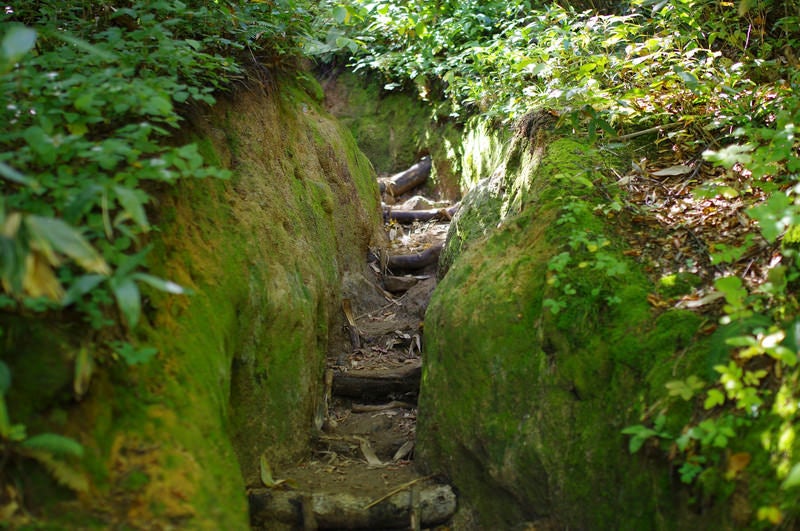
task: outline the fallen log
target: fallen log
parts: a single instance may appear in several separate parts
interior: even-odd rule
[[[268,529],[277,521],[307,529],[385,529],[408,528],[413,514],[417,515],[424,527],[431,527],[444,523],[452,517],[456,508],[456,497],[450,485],[436,483],[431,480],[422,482],[422,478],[389,494],[383,499],[376,500],[367,495],[356,495],[340,492],[309,493],[289,490],[267,489],[252,490],[248,495],[251,513],[251,523],[254,529]],[[412,496],[412,487],[416,487],[419,493]]]
[[[397,210],[393,209],[389,206],[383,206],[384,221],[394,220],[400,223],[412,223],[415,221],[427,221],[435,219],[442,220],[450,220],[461,205],[457,204],[447,208],[419,210]]]
[[[378,402],[400,398],[416,401],[416,396],[419,390],[421,375],[421,364],[415,364],[385,371],[361,371],[339,372],[334,373],[332,389],[335,396],[353,398],[368,402]]]
[[[386,264],[389,269],[393,271],[404,270],[417,270],[436,263],[444,245],[441,243],[430,247],[422,252],[408,255],[397,255],[389,256]]]
[[[432,166],[430,157],[425,157],[417,163],[413,165],[408,169],[385,179],[379,181],[380,193],[387,193],[394,197],[398,196],[424,183],[428,177]]]

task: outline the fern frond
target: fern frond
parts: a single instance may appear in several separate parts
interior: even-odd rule
[[[89,488],[89,483],[85,474],[70,464],[57,459],[50,452],[39,450],[26,450],[24,454],[40,463],[50,474],[57,482],[74,491],[80,493],[88,492]]]

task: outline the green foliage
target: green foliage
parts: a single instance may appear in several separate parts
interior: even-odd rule
[[[716,280],[715,287],[725,298],[723,326],[741,323],[735,330],[739,331],[724,340],[730,350],[728,359],[713,366],[718,378],[708,384],[692,374],[684,381],[678,380],[666,383],[667,395],[686,400],[699,399],[694,419],[683,427],[680,436],[674,438],[664,450],[674,456],[682,482],[702,485],[715,494],[714,477],[733,482],[752,458],[769,464],[768,468],[750,471],[751,476],[756,475],[779,482],[781,487],[752,493],[760,506],[758,513],[774,523],[797,517],[792,490],[797,483],[798,457],[795,440],[798,415],[797,401],[800,396],[798,361],[800,349],[796,316],[798,309],[797,300],[785,282],[785,267],[779,275],[771,275],[775,281],[767,283],[759,290],[749,290],[738,277],[723,277]],[[631,435],[630,449],[633,454],[649,439],[657,436],[669,440],[655,425],[651,428],[641,424],[624,429],[623,433]],[[754,446],[747,436],[758,422],[761,443]],[[732,456],[746,456],[741,466]],[[754,320],[757,310],[768,312]],[[759,324],[743,326],[750,322]],[[669,419],[668,406],[665,414]]]
[[[150,359],[158,353],[158,349],[150,347],[137,348],[129,343],[118,341],[109,343],[111,347],[117,355],[123,359],[127,365],[135,365],[147,363]]]
[[[354,68],[378,71],[387,77],[386,89],[415,88],[423,99],[432,102],[436,114],[463,118],[479,112],[510,122],[534,108],[548,107],[568,110],[563,122],[592,136],[616,135],[615,129],[624,124],[683,122],[685,131],[677,136],[696,131],[703,139],[708,131],[768,118],[769,108],[750,105],[754,97],[766,102],[767,92],[755,94],[752,74],[779,70],[786,60],[782,53],[800,40],[794,22],[797,1],[785,3],[762,2],[740,13],[731,5],[704,0],[685,0],[664,2],[632,1],[617,5],[613,11],[591,2],[581,11],[580,3],[543,4],[520,0],[509,2],[395,2],[353,0],[331,4],[338,39],[329,39],[327,51],[352,49],[354,44],[362,46],[352,59]]]
[[[48,471],[56,481],[77,492],[86,492],[89,484],[84,473],[75,465],[83,456],[84,447],[72,438],[52,433],[43,433],[29,437],[24,424],[12,424],[8,412],[5,397],[11,385],[11,375],[6,364],[0,361],[0,457],[4,468],[9,460],[21,460],[30,459],[36,461]]]
[[[243,70],[235,57],[267,57],[275,63],[298,54],[308,27],[303,2],[249,3],[164,0],[156,2],[135,1],[117,9],[103,3],[74,0],[64,5],[43,0],[5,8],[0,61],[1,114],[8,126],[0,135],[0,174],[5,180],[0,221],[3,227],[2,274],[4,289],[26,307],[32,307],[27,298],[46,297],[59,305],[76,307],[96,328],[114,320],[102,317],[113,299],[129,327],[137,325],[140,313],[140,283],[173,293],[182,293],[180,286],[134,271],[146,265],[141,239],[152,229],[147,212],[154,191],[181,178],[227,177],[229,172],[206,165],[195,144],[172,146],[168,138],[181,122],[180,111],[188,105],[213,104],[215,92],[242,78]],[[54,305],[38,306],[44,311]]]
[[[666,417],[662,415],[656,418],[652,429],[643,425],[638,425],[627,427],[621,431],[624,434],[631,435],[629,442],[629,450],[632,454],[638,452],[642,447],[646,441],[653,437],[659,437],[665,439],[670,439],[674,438],[663,428],[666,421]]]
[[[78,315],[93,328],[115,327],[102,333],[106,339],[108,359],[94,360],[99,349],[82,348],[75,354],[73,392],[78,399],[86,393],[95,370],[103,364],[117,359],[130,366],[145,363],[158,354],[155,348],[134,345],[124,340],[142,319],[143,293],[150,289],[186,295],[185,288],[147,273],[148,233],[159,229],[151,223],[154,198],[179,179],[228,178],[231,172],[206,164],[196,144],[176,144],[174,137],[188,109],[214,104],[216,94],[246,79],[248,69],[267,79],[266,70],[292,66],[307,39],[310,1],[249,2],[206,0],[169,0],[117,2],[35,0],[9,3],[0,15],[0,131],[0,273],[2,311],[20,314],[49,313],[48,318]],[[50,432],[29,437],[25,424],[13,424],[4,399],[12,381],[8,366],[0,360],[0,461],[33,459],[46,468],[55,479],[75,491],[88,491],[88,481],[78,467],[83,448],[73,440]]]
[[[568,305],[571,298],[576,297],[589,304],[598,302],[604,305],[613,305],[619,303],[619,298],[615,293],[617,283],[628,271],[627,264],[610,250],[611,241],[603,235],[596,234],[589,230],[577,230],[578,221],[592,216],[587,202],[572,200],[564,206],[556,224],[563,237],[566,250],[552,257],[548,263],[547,285],[556,291],[557,296],[545,299],[543,303],[553,314],[557,314]],[[573,274],[573,271],[592,270],[597,275]]]

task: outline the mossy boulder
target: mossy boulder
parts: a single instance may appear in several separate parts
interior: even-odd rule
[[[458,245],[449,270],[435,290],[425,318],[426,343],[418,431],[418,458],[427,468],[450,477],[483,528],[506,529],[530,520],[560,528],[606,529],[701,528],[712,511],[701,516],[688,510],[679,481],[666,463],[630,455],[622,428],[642,422],[645,406],[664,396],[664,384],[678,374],[690,374],[701,366],[708,345],[696,335],[702,319],[687,311],[669,310],[658,315],[646,299],[655,288],[636,263],[624,256],[625,245],[604,217],[594,214],[601,197],[593,192],[593,172],[598,163],[591,151],[576,141],[562,138],[531,145],[527,139],[517,139],[492,179],[496,186],[475,193],[451,231],[448,246]],[[680,426],[679,407],[670,414]],[[717,524],[726,520],[714,514]]]
[[[341,277],[362,271],[367,248],[380,231],[380,205],[374,171],[346,129],[322,109],[306,77],[303,86],[284,80],[270,96],[261,91],[245,91],[191,116],[177,141],[196,141],[207,160],[234,171],[232,179],[187,181],[151,193],[158,199],[149,215],[156,229],[150,236],[149,271],[193,290],[193,296],[173,296],[143,288],[143,323],[128,338],[133,344],[156,347],[159,353],[146,364],[126,366],[107,346],[107,339],[118,339],[121,329],[98,332],[69,318],[3,317],[2,359],[10,366],[14,380],[7,400],[12,421],[27,424],[30,435],[46,431],[68,434],[82,443],[86,451],[80,466],[89,473],[90,488],[77,503],[61,503],[71,497],[35,465],[22,461],[21,486],[44,528],[134,528],[249,529],[245,485],[258,483],[258,458],[263,454],[276,469],[306,454],[321,399],[325,355],[341,341]],[[79,397],[74,390],[76,359],[88,352],[95,364],[86,393]]]

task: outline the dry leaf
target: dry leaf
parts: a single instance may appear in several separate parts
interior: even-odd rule
[[[410,440],[405,443],[397,450],[392,459],[393,461],[397,461],[405,458],[411,453],[414,447],[414,441]]]
[[[654,176],[662,177],[669,176],[675,176],[688,174],[693,170],[690,166],[682,165],[676,165],[660,170],[650,173]]]
[[[678,302],[675,306],[676,308],[687,309],[692,309],[704,306],[724,297],[723,293],[718,291],[714,291],[705,296],[698,299],[684,299]]]
[[[286,482],[286,480],[282,479],[277,480],[273,479],[271,468],[266,457],[266,451],[260,457],[260,477],[262,482],[266,487],[270,488],[274,488]]]
[[[80,399],[88,390],[93,372],[93,359],[88,349],[84,346],[79,351],[76,357],[75,364],[73,385],[73,389],[77,398]]]
[[[367,462],[371,466],[383,466],[383,464],[377,456],[371,446],[368,440],[361,437],[358,437],[360,448]]]
[[[735,478],[738,474],[748,466],[751,460],[751,454],[744,452],[740,452],[731,455],[728,459],[727,468],[725,475],[726,479],[730,480]]]
[[[25,275],[23,281],[23,290],[32,297],[41,297],[43,296],[55,301],[61,300],[64,294],[63,289],[46,257],[36,252],[27,255],[25,261]]]

